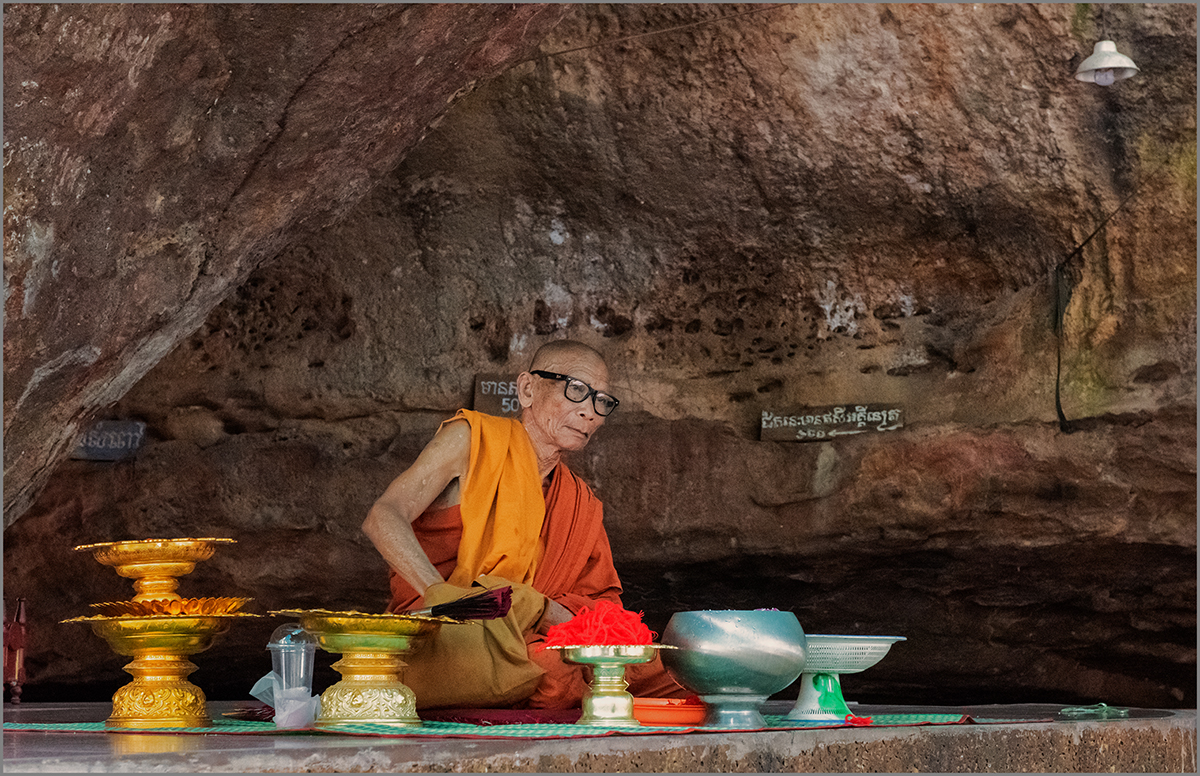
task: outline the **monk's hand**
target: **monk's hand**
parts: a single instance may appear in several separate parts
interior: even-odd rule
[[[411,609],[422,609],[456,600],[471,592],[470,588],[465,588],[453,585],[445,581],[441,581],[428,586],[422,594],[421,598]]]
[[[546,610],[538,623],[536,630],[540,634],[545,635],[550,627],[569,621],[575,616],[571,611],[561,604],[552,600],[548,600]]]

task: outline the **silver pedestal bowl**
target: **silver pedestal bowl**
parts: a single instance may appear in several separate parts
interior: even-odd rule
[[[786,718],[793,720],[842,720],[852,713],[844,699],[840,681],[840,674],[855,673],[871,668],[884,657],[894,643],[906,640],[905,637],[810,634],[808,638],[808,655],[801,678],[801,688],[797,701]]]
[[[698,695],[710,707],[704,725],[724,728],[755,729],[764,727],[766,723],[759,710],[769,696],[786,688],[800,676],[805,664],[806,642],[804,631],[793,613],[775,610],[707,610],[675,613],[663,633],[661,642],[678,648],[662,652],[662,661],[668,673],[685,688]]]

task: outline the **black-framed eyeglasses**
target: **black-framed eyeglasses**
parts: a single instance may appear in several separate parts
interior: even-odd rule
[[[531,374],[547,379],[565,381],[564,395],[567,399],[576,403],[581,403],[591,396],[594,410],[598,416],[608,416],[618,407],[619,400],[608,394],[597,390],[581,380],[567,375],[540,370],[531,370]]]

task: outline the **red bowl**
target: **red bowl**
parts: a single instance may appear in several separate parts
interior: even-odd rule
[[[677,726],[690,726],[703,724],[707,709],[706,705],[696,697],[682,699],[660,698],[633,698],[633,714],[636,720],[644,725]]]

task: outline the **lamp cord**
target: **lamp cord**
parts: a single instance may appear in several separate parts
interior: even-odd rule
[[[1171,159],[1169,154],[1152,171],[1141,180],[1130,194],[1111,212],[1098,225],[1073,251],[1056,266],[1053,272],[1054,316],[1054,327],[1056,342],[1055,406],[1060,432],[1068,434],[1073,433],[1074,429],[1064,413],[1061,402],[1062,344],[1064,318],[1071,291],[1066,276],[1067,265],[1076,257],[1081,255],[1085,247],[1104,229],[1108,222],[1129,204]]]

